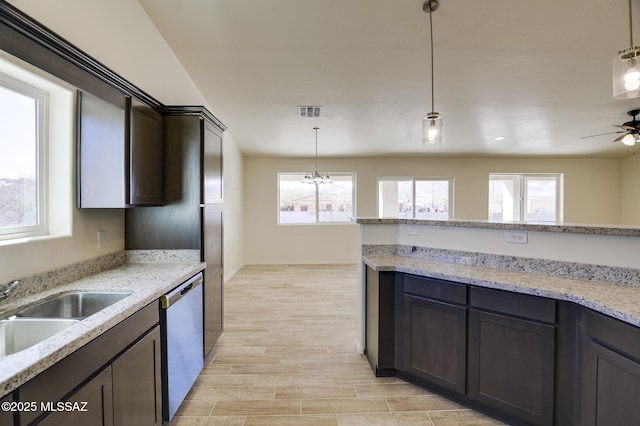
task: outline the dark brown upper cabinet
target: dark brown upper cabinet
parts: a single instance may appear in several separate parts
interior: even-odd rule
[[[202,203],[207,204],[223,203],[222,166],[222,136],[219,130],[211,123],[204,121],[204,134],[203,165]]]
[[[77,109],[77,141],[78,145],[77,162],[77,207],[82,208],[120,208],[140,206],[155,206],[163,204],[163,161],[162,116],[157,111],[137,100],[124,95],[114,103],[78,90]]]
[[[133,99],[130,108],[130,112],[129,171],[129,205],[153,205],[157,206],[163,204],[163,166],[164,162],[163,147],[163,127],[161,114],[143,103]]]

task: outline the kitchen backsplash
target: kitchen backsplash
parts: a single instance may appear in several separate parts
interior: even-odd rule
[[[480,253],[404,245],[362,245],[362,255],[393,255],[418,258],[474,266],[525,272],[591,281],[605,282],[609,283],[640,286],[640,269],[607,266],[591,264],[585,264],[562,261]]]
[[[115,268],[127,263],[200,263],[200,250],[129,250],[106,255],[26,277],[16,278],[20,283],[9,294],[6,300],[10,300],[48,290],[57,286],[75,281],[87,276]],[[3,284],[0,291],[4,289]]]

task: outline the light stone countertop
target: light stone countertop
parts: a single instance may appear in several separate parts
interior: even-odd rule
[[[401,272],[439,279],[545,297],[560,300],[573,302],[636,326],[640,327],[640,286],[635,286],[589,281],[525,272],[507,270],[393,255],[366,255],[362,257],[364,263],[376,271],[392,271]]]
[[[615,236],[640,236],[640,226],[634,225],[579,224],[565,223],[546,223],[524,222],[496,222],[477,220],[460,220],[456,219],[442,220],[412,219],[406,218],[391,218],[360,217],[356,218],[351,218],[352,222],[365,225],[380,224],[392,224],[415,225],[446,227],[456,227],[482,229],[529,231],[562,233],[569,234],[573,233],[578,234],[608,235]]]
[[[58,293],[70,291],[124,291],[133,293],[114,304],[43,341],[23,351],[0,358],[0,396],[4,396],[74,351],[97,337],[205,268],[206,264],[199,262],[164,263],[158,260],[157,263],[127,263],[112,269],[85,277],[67,284],[60,285],[42,292],[21,297],[6,304],[0,302],[0,317],[18,310],[18,308]]]

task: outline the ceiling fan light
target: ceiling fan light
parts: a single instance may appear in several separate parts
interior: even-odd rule
[[[423,134],[422,141],[423,145],[435,145],[442,144],[443,124],[443,118],[439,113],[435,112],[431,112],[424,116],[423,121]]]
[[[632,134],[626,134],[621,140],[621,141],[624,145],[631,146],[635,145],[636,139],[636,137]]]

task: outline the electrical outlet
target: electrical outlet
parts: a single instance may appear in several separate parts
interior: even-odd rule
[[[408,226],[407,229],[407,235],[412,236],[420,236],[421,231],[419,226]]]
[[[523,244],[527,244],[528,242],[528,233],[523,231],[507,231],[506,236],[506,242],[508,243]]]

